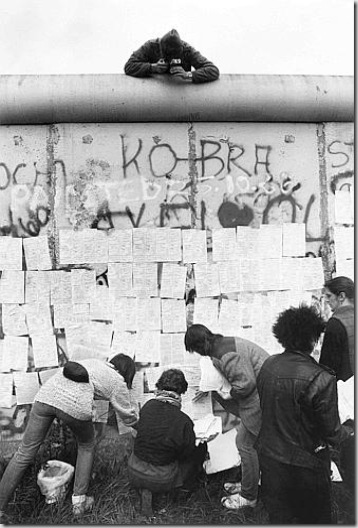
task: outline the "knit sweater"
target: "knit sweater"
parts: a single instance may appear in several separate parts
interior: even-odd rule
[[[137,420],[136,410],[131,402],[130,393],[122,376],[103,362],[96,359],[88,359],[77,362],[85,367],[89,375],[89,383],[81,383],[75,382],[64,377],[62,369],[48,380],[41,388],[35,398],[35,400],[52,406],[63,411],[76,419],[86,421],[92,419],[93,399],[101,399],[109,401],[120,418],[126,425],[131,426],[135,424]]]
[[[166,402],[153,399],[147,402],[140,411],[140,418],[136,427],[137,431],[134,446],[134,454],[143,461],[158,465],[164,465],[169,464],[177,460],[184,460],[194,452],[195,448],[195,436],[192,419],[183,412],[177,407]]]

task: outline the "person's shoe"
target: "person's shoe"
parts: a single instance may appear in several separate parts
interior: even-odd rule
[[[241,493],[241,486],[242,488],[241,482],[226,482],[228,483],[224,483],[224,490],[231,495],[233,494],[240,493]]]
[[[72,495],[72,510],[74,515],[77,516],[82,515],[87,512],[89,512],[92,510],[94,502],[94,498],[92,496],[80,495]]]
[[[250,500],[243,497],[238,493],[237,494],[228,496],[221,499],[221,504],[226,508],[232,510],[237,510],[246,507],[255,508],[257,504],[257,500]]]

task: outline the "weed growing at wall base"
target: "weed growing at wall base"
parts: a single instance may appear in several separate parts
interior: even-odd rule
[[[130,435],[118,436],[114,428],[109,429],[105,436],[99,436],[89,493],[95,496],[95,505],[93,511],[80,518],[73,518],[71,506],[71,488],[63,504],[47,505],[36,483],[37,473],[43,462],[50,458],[57,458],[73,464],[76,450],[70,431],[62,430],[56,422],[48,438],[40,450],[35,465],[28,469],[9,506],[7,524],[67,525],[71,524],[98,525],[132,525],[151,524],[174,525],[264,525],[269,523],[267,514],[260,499],[256,508],[237,512],[226,510],[220,505],[220,500],[223,495],[223,483],[238,478],[240,470],[234,469],[208,476],[207,484],[191,493],[179,492],[153,496],[153,518],[142,516],[139,509],[139,498],[136,491],[129,486],[127,471],[127,461],[134,441]],[[355,509],[354,498],[341,483],[333,483],[334,506],[338,524],[355,524]]]

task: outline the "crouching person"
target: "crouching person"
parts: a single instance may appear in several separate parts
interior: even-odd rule
[[[129,390],[131,386],[135,372],[135,364],[131,358],[122,354],[117,354],[108,363],[95,359],[90,359],[77,362],[69,362],[45,383],[40,389],[36,396],[22,441],[17,451],[9,463],[2,477],[0,485],[0,510],[2,515],[13,493],[20,482],[27,468],[33,461],[55,418],[59,419],[70,428],[76,438],[78,447],[72,501],[74,514],[79,515],[91,510],[94,502],[94,497],[87,496],[94,457],[95,441],[95,431],[92,419],[93,398],[108,400],[126,425],[133,426],[137,421],[136,411],[131,402]]]
[[[203,463],[206,457],[207,449],[206,442],[195,446],[194,424],[188,415],[181,411],[181,395],[186,392],[188,384],[182,371],[177,369],[170,369],[163,372],[156,384],[155,398],[148,401],[141,410],[139,420],[136,426],[137,433],[134,443],[133,451],[128,462],[129,482],[140,491],[142,503],[142,513],[149,515],[153,514],[151,504],[152,492],[166,492],[173,488],[192,487],[196,479],[203,470]]]

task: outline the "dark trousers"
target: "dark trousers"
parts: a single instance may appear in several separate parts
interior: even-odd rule
[[[331,509],[331,494],[330,463],[326,463],[320,468],[306,468],[282,463],[261,454],[259,458],[261,473],[261,487],[262,499],[272,524],[332,524]]]

